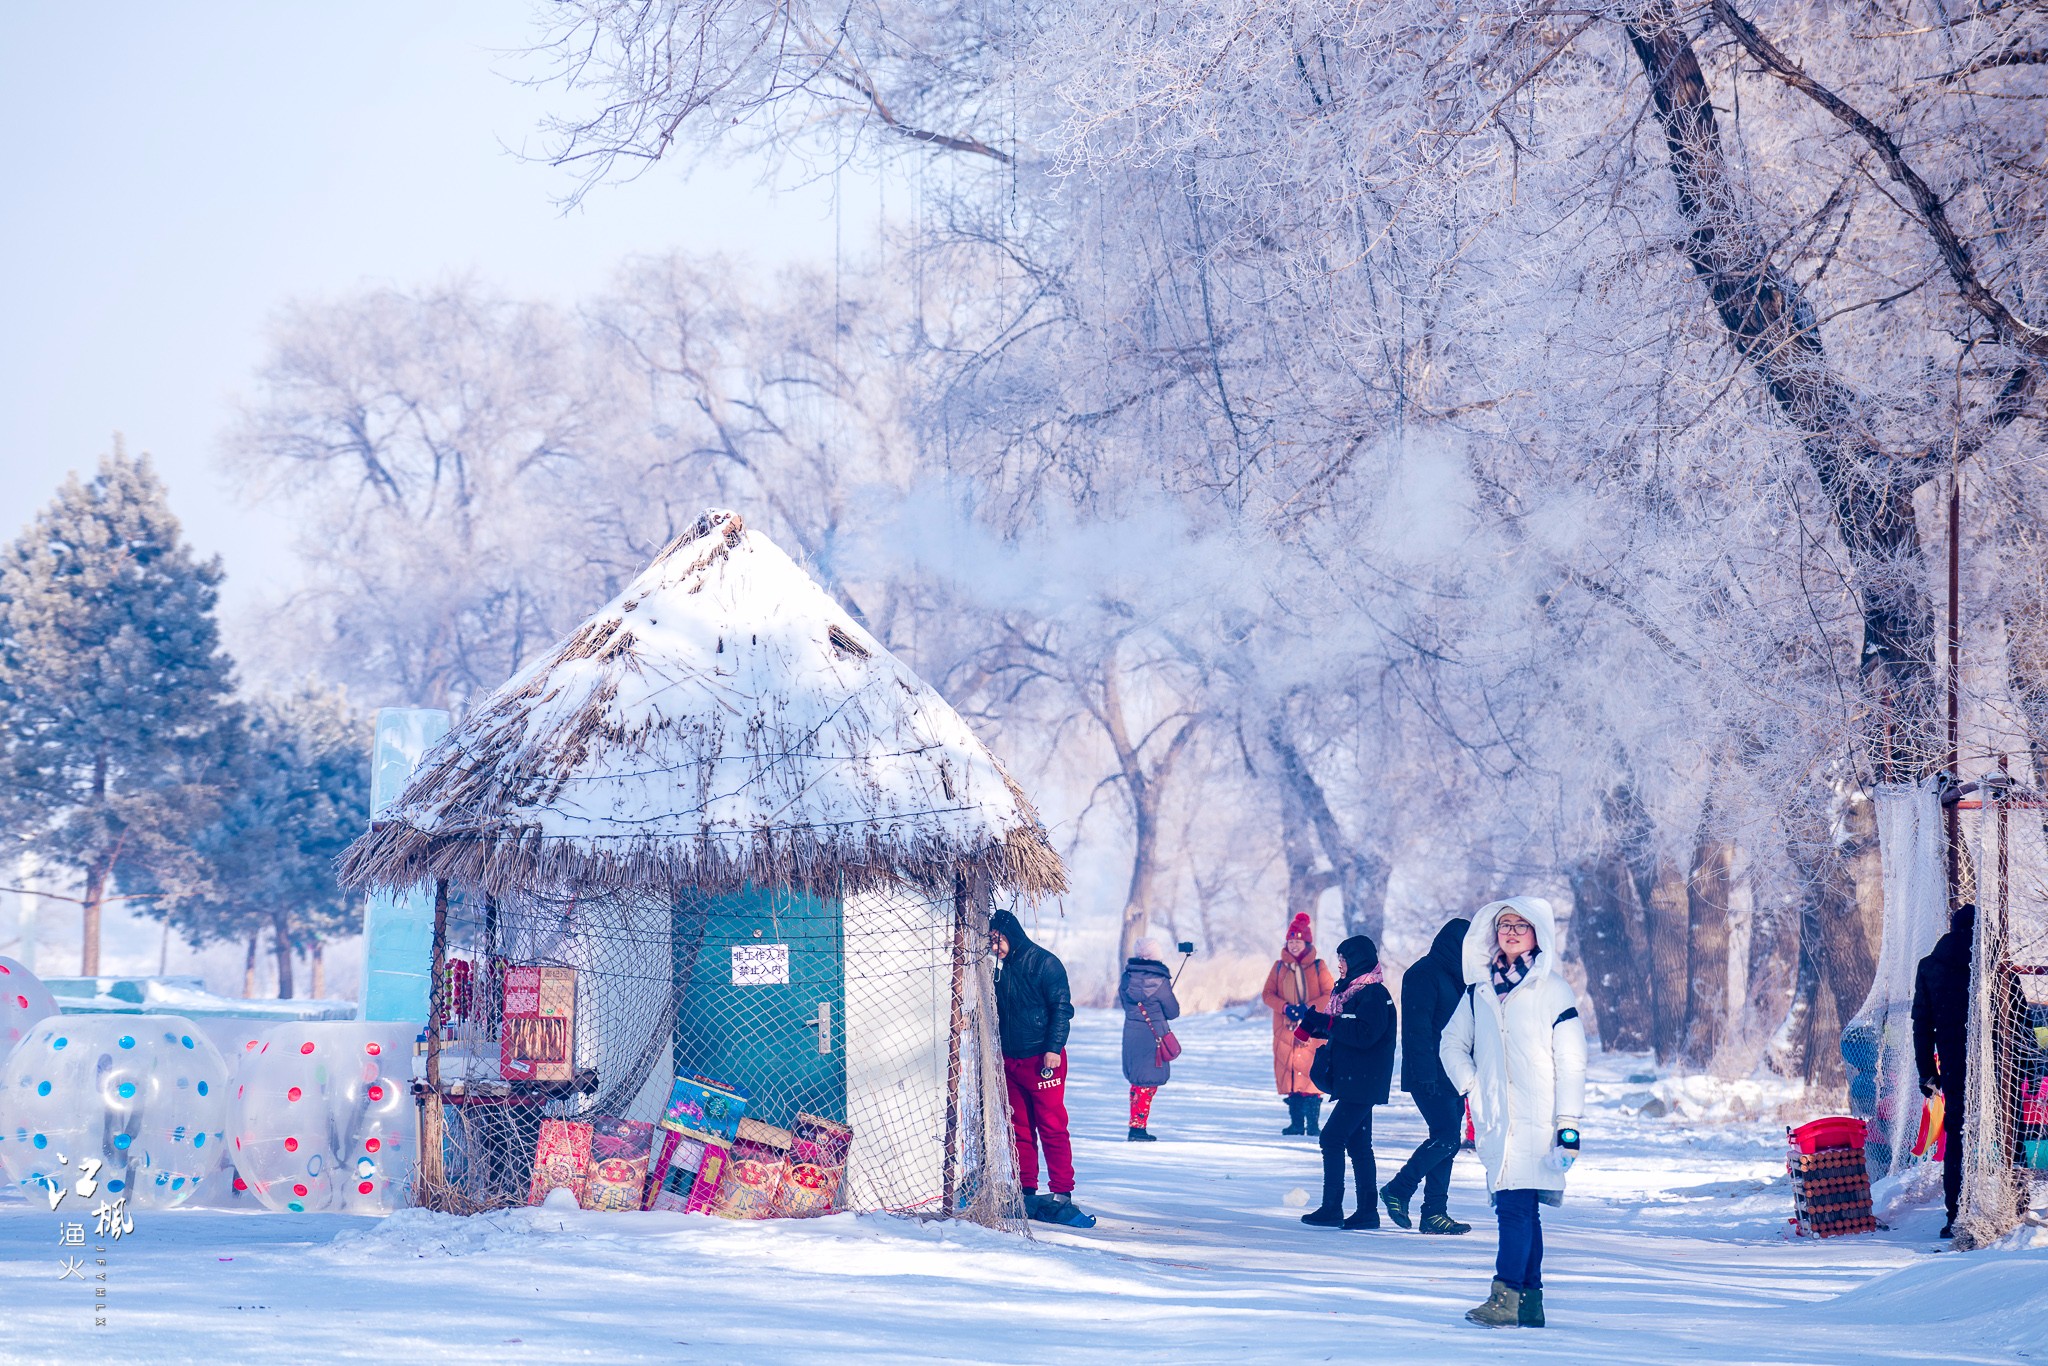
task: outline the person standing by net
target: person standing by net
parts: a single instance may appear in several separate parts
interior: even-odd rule
[[[1164,945],[1158,938],[1147,936],[1138,939],[1121,975],[1116,999],[1125,1016],[1122,1044],[1122,1066],[1130,1087],[1129,1142],[1155,1142],[1148,1126],[1153,1101],[1159,1088],[1170,1079],[1171,1066],[1163,1041],[1169,1036],[1168,1023],[1178,1017],[1180,1008],[1174,994],[1172,978],[1164,962]]]
[[[1325,1009],[1334,984],[1328,967],[1315,955],[1310,918],[1306,913],[1297,913],[1288,927],[1282,954],[1270,971],[1261,997],[1273,1014],[1273,1052],[1277,1091],[1287,1105],[1290,1121],[1282,1135],[1319,1135],[1322,1095],[1309,1076],[1320,1042],[1287,1017],[1288,1006]]]
[[[1032,1218],[1075,1227],[1091,1227],[1095,1221],[1072,1203],[1075,1176],[1064,1091],[1067,1072],[1066,1045],[1074,1012],[1066,970],[1059,957],[1030,939],[1012,911],[998,910],[991,918],[991,947],[1000,964],[995,984],[998,1027],[1026,1210]],[[1043,1148],[1050,1191],[1042,1200],[1038,1194],[1038,1150]]]
[[[1466,1319],[1486,1327],[1544,1327],[1540,1204],[1561,1204],[1566,1172],[1579,1153],[1579,1117],[1583,1109],[1587,1044],[1574,993],[1557,968],[1558,940],[1550,903],[1541,897],[1516,897],[1483,906],[1465,936],[1461,960],[1467,989],[1441,1038],[1439,1058],[1454,1087],[1472,1098],[1479,1146],[1500,1228],[1496,1267],[1488,1300],[1466,1313]]]
[[[1943,1098],[1943,1189],[1947,1219],[1939,1237],[1953,1238],[1964,1174],[1964,1117],[1967,1111],[1968,1047],[1973,1000],[1972,979],[1977,906],[1967,903],[1954,910],[1949,928],[1917,966],[1912,1011],[1915,1058],[1922,1094],[1931,1098],[1938,1090]],[[2013,1020],[2015,1037],[2026,1012],[2015,982],[2009,981],[1999,1003]]]
[[[1427,954],[1407,969],[1401,983],[1400,1017],[1402,1050],[1401,1083],[1426,1121],[1428,1136],[1379,1195],[1393,1223],[1402,1228],[1410,1228],[1409,1202],[1420,1184],[1423,1194],[1419,1225],[1425,1234],[1467,1234],[1471,1227],[1448,1216],[1448,1195],[1454,1160],[1459,1150],[1464,1106],[1438,1055],[1443,1031],[1464,996],[1462,946],[1472,921],[1456,916],[1441,926]]]

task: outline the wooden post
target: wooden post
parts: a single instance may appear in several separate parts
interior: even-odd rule
[[[953,918],[950,1005],[947,1057],[947,1090],[942,1183],[943,1216],[951,1217],[955,1214],[960,1115],[961,1041],[965,1025],[963,1000],[966,959],[966,927],[967,893],[965,878],[956,873]]]
[[[1960,476],[1952,448],[1948,509],[1946,658],[1946,730],[1949,783],[1960,788],[1959,710],[1961,637],[1959,605],[1960,581],[1959,525],[1960,521]],[[1946,866],[1949,911],[1954,912],[1960,905],[1960,815],[1959,800],[1953,792],[1945,804]]]
[[[445,1127],[440,1061],[440,1051],[444,1029],[444,983],[447,937],[448,883],[444,878],[436,881],[429,986],[429,1014],[427,1024],[426,1093],[422,1100],[421,1131],[414,1202],[442,1211],[450,1210],[450,1193],[447,1189],[444,1162]]]

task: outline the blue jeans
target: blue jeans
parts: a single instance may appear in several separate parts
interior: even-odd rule
[[[1510,1288],[1521,1291],[1541,1288],[1542,1237],[1539,1212],[1539,1192],[1533,1189],[1495,1191],[1493,1201],[1497,1216],[1499,1238],[1495,1277]]]

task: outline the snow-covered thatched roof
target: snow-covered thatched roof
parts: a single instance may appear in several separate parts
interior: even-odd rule
[[[959,873],[973,885],[1039,895],[1065,890],[1065,871],[1028,799],[962,718],[931,688],[881,646],[776,545],[733,513],[713,509],[659,555],[621,596],[496,690],[424,756],[403,794],[342,859],[347,884],[395,889],[441,878],[496,894],[529,887],[565,891],[651,884],[729,889],[745,882],[847,891],[901,879],[948,891]]]

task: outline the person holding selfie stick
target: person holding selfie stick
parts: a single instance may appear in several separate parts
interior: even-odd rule
[[[1123,1012],[1122,1065],[1130,1090],[1128,1141],[1156,1142],[1148,1127],[1153,1102],[1159,1088],[1170,1079],[1172,1058],[1179,1054],[1180,1046],[1167,1024],[1181,1013],[1164,959],[1164,941],[1148,935],[1134,942],[1133,955],[1123,967],[1116,998]]]
[[[1579,1119],[1583,1108],[1587,1046],[1575,994],[1558,970],[1558,941],[1551,904],[1539,897],[1516,897],[1485,905],[1474,918],[1463,943],[1465,995],[1444,1030],[1438,1056],[1454,1088],[1471,1098],[1480,1155],[1497,1215],[1499,1243],[1489,1299],[1465,1314],[1468,1320],[1487,1327],[1544,1327],[1540,1204],[1561,1204],[1566,1174],[1580,1151]]]

